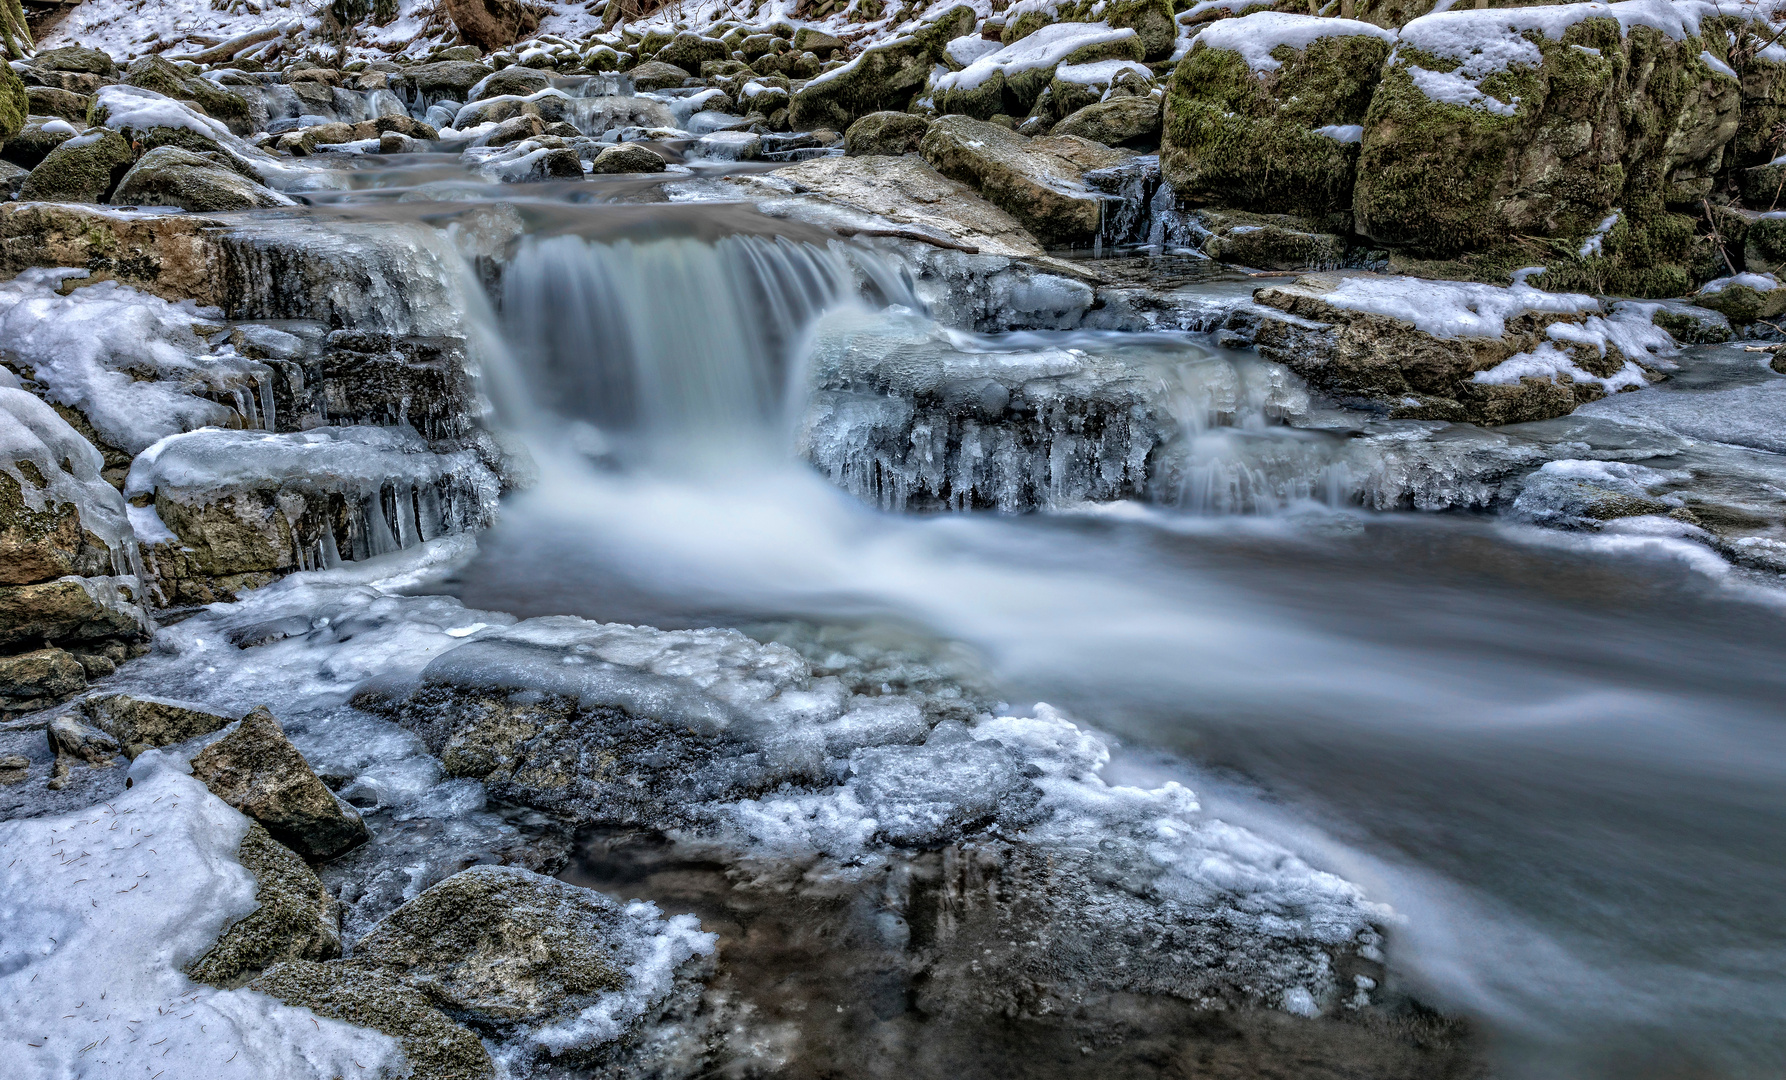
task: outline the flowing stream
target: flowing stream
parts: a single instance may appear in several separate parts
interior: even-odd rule
[[[1254,357],[1224,351],[1202,336],[1102,332],[971,334],[936,324],[894,254],[764,234],[705,235],[685,227],[687,207],[630,207],[627,235],[532,224],[506,257],[489,330],[503,345],[488,362],[502,420],[530,440],[540,482],[505,502],[501,521],[449,588],[471,606],[677,627],[805,620],[971,650],[997,695],[1018,707],[1044,700],[1123,740],[1118,777],[1182,777],[1214,813],[1274,838],[1396,908],[1390,962],[1430,1000],[1480,1022],[1503,1074],[1520,1077],[1763,1077],[1786,1061],[1786,646],[1780,594],[1712,567],[1704,549],[1655,538],[1551,532],[1481,516],[1367,512],[1357,506],[1361,468],[1346,438],[1282,422],[1307,404]],[[933,470],[870,445],[892,397],[884,387],[831,385],[820,416],[817,369],[880,339],[897,339],[886,353],[953,364],[937,409],[966,416],[1000,373],[1059,354],[1104,358],[1167,390],[1184,457],[1170,487],[1089,504],[1079,499],[1133,464],[1125,444],[1042,416],[1009,447],[1044,513],[900,513],[883,506],[1001,506],[984,472],[968,475],[962,446],[995,464],[997,431],[952,432]]]

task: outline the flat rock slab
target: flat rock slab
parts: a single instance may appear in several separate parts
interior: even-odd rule
[[[947,116],[934,123],[922,143],[923,158],[944,175],[977,188],[983,197],[1010,213],[1045,245],[1088,244],[1097,233],[1107,196],[1092,190],[1082,180],[1087,171],[1115,167],[1132,155],[1070,134],[1031,139],[1007,128],[961,116]]]
[[[908,157],[864,156],[813,159],[778,170],[772,175],[792,183],[798,192],[815,193],[923,232],[934,231],[961,245],[976,248],[979,253],[1021,257],[1041,256],[1043,247],[1015,217],[979,196],[969,185],[948,178],[923,161]]]

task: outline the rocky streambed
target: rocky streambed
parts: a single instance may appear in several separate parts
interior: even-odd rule
[[[1311,16],[1228,4],[801,9],[678,27],[646,11],[571,33],[486,4],[506,31],[407,10],[322,49],[320,23],[247,30],[192,54],[125,43],[86,0],[55,47],[16,46],[0,90],[0,494],[0,833],[5,843],[0,978],[24,1075],[181,1068],[206,1076],[1184,1075],[1434,1077],[1519,1073],[1531,1034],[1428,959],[1431,913],[1400,911],[1384,872],[1258,807],[1315,796],[1220,753],[1222,723],[1268,711],[1266,681],[1236,699],[1223,679],[1280,650],[1336,684],[1345,666],[1295,634],[1178,633],[1173,618],[1234,602],[1222,592],[1178,599],[1177,554],[1114,588],[1085,566],[1198,531],[1291,546],[1357,537],[1414,512],[1472,529],[1455,549],[1637,559],[1762,605],[1786,572],[1782,373],[1765,185],[1776,66],[1765,14],[1658,3]],[[1057,639],[1084,649],[1069,664],[1136,673],[1121,693],[1039,701]],[[1363,714],[1475,708],[1440,681],[1361,695]],[[1133,738],[1158,691],[1209,741]],[[1047,596],[1045,628],[994,625],[1024,592]],[[1046,522],[1035,535],[975,532],[992,515]]]

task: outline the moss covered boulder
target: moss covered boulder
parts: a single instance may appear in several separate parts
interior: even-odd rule
[[[1071,135],[1031,139],[1001,126],[961,116],[946,116],[934,123],[922,142],[922,156],[941,174],[976,188],[987,200],[1010,214],[1046,245],[1061,246],[1088,243],[1096,235],[1108,197],[1089,188],[1082,179],[1086,172],[1114,167],[1129,159],[1130,154]]]
[[[0,64],[0,146],[18,134],[24,126],[29,110],[26,88],[19,76],[8,67]]]
[[[73,44],[45,50],[36,54],[31,60],[33,66],[49,70],[90,74],[104,78],[113,77],[116,73],[116,64],[110,55],[100,50]]]
[[[1786,314],[1786,288],[1771,274],[1745,273],[1708,282],[1693,299],[1697,305],[1724,314],[1732,324],[1747,324],[1762,320],[1775,320]]]
[[[146,56],[133,61],[125,71],[124,80],[129,85],[156,92],[176,100],[195,102],[206,115],[227,125],[233,134],[246,135],[254,131],[251,111],[246,99],[207,80],[187,73],[158,56]]]
[[[259,824],[252,824],[238,847],[238,859],[256,877],[256,909],[227,927],[210,950],[186,967],[186,974],[196,981],[223,988],[238,987],[273,964],[291,960],[329,960],[340,956],[342,947],[338,906],[317,875],[300,857],[279,843]]]
[[[1180,198],[1191,203],[1343,220],[1351,210],[1360,132],[1393,36],[1379,27],[1357,21],[1265,12],[1219,22],[1205,30],[1175,72],[1166,97],[1161,171]]]
[[[108,196],[133,162],[130,144],[116,132],[100,129],[62,142],[35,168],[20,190],[21,201],[101,202]]]
[[[79,134],[82,126],[40,117],[29,120],[0,146],[0,159],[27,170],[34,169],[58,146]]]
[[[115,205],[170,206],[197,212],[234,211],[292,205],[291,199],[239,174],[220,153],[196,153],[173,146],[161,146],[149,151],[124,175],[110,199]]]
[[[1054,136],[1074,136],[1113,147],[1132,146],[1143,149],[1158,143],[1162,122],[1162,102],[1153,96],[1126,96],[1088,105],[1070,114],[1055,125],[1049,133]]]
[[[1139,36],[1130,28],[1117,29],[1101,24],[1057,23],[1043,27],[1015,43],[973,61],[962,70],[941,75],[935,80],[933,96],[936,106],[944,112],[986,119],[998,115],[1023,116],[1031,113],[1055,79],[1058,68],[1140,60],[1143,52]]]
[[[1473,10],[1429,15],[1408,23],[1365,117],[1355,202],[1359,232],[1422,257],[1451,258],[1471,252],[1505,251],[1504,261],[1553,265],[1553,256],[1583,261],[1609,292],[1679,296],[1694,280],[1692,224],[1670,213],[1670,205],[1698,207],[1735,132],[1741,88],[1717,53],[1728,49],[1729,37],[1701,28],[1692,9],[1673,5],[1606,9],[1578,6]]]
[[[882,111],[868,114],[852,123],[845,133],[845,154],[851,156],[899,156],[918,152],[931,122],[924,117],[902,112]]]
[[[939,64],[949,41],[972,32],[978,19],[972,7],[957,5],[918,26],[913,32],[870,47],[846,64],[809,80],[791,99],[789,122],[795,130],[846,129],[857,119],[877,111],[904,111],[924,90],[934,67]]]

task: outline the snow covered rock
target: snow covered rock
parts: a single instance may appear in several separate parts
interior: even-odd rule
[[[1189,54],[1176,68],[1168,91],[1162,152],[1162,172],[1180,198],[1194,203],[1335,219],[1349,218],[1359,139],[1333,133],[1363,122],[1394,35],[1368,23],[1277,12],[1262,12],[1215,22],[1197,36]],[[1348,219],[1323,231],[1350,232]]]
[[[1554,238],[1580,250],[1578,260],[1557,259],[1552,278],[1566,285],[1637,296],[1677,296],[1687,292],[1694,275],[1694,222],[1667,212],[1668,204],[1695,204],[1708,193],[1737,127],[1743,89],[1721,57],[1732,44],[1726,32],[1700,21],[1710,10],[1697,5],[1628,0],[1615,4],[1454,10],[1424,16],[1406,24],[1365,119],[1356,195],[1357,228],[1371,239],[1435,258],[1495,250],[1522,236]],[[1562,264],[1576,262],[1575,275],[1565,277]]]
[[[1045,245],[1058,246],[1087,243],[1096,235],[1108,197],[1089,188],[1082,179],[1087,171],[1114,167],[1131,155],[1070,135],[1031,139],[1003,127],[962,116],[947,116],[933,123],[922,144],[923,157],[941,174],[975,187],[985,199],[1011,214]]]
[[[1510,510],[1515,518],[1550,527],[1596,527],[1611,519],[1647,515],[1664,515],[1681,506],[1681,499],[1659,490],[1666,485],[1688,479],[1691,474],[1683,471],[1668,472],[1630,463],[1567,459],[1549,462],[1525,478]]]
[[[100,129],[69,139],[59,144],[34,168],[20,190],[20,201],[85,202],[94,203],[106,200],[133,161],[129,143],[117,132]]]
[[[1113,60],[1139,61],[1144,53],[1140,37],[1130,28],[1117,29],[1101,23],[1065,22],[1044,26],[1001,49],[980,57],[960,71],[939,76],[934,82],[933,95],[937,105],[943,112],[987,119],[995,115],[1028,116],[1055,77],[1058,66],[1087,65]]]
[[[496,1070],[485,1047],[470,1030],[452,1021],[432,1006],[428,997],[374,966],[351,960],[331,962],[296,960],[277,964],[245,987],[300,1010],[334,1021],[377,1032],[395,1041],[413,1076],[425,1076],[435,1080],[495,1080]]]
[[[311,861],[324,861],[366,841],[368,832],[357,810],[334,795],[290,742],[276,718],[263,706],[246,715],[234,730],[208,745],[192,761],[192,774],[214,794],[261,823],[273,837]]]
[[[1786,312],[1786,288],[1771,274],[1746,273],[1707,282],[1693,298],[1698,305],[1723,314],[1734,324],[1744,324],[1777,318]]]
[[[246,100],[208,80],[191,75],[158,56],[144,56],[130,63],[124,74],[124,82],[130,86],[150,91],[176,101],[193,101],[203,110],[204,115],[227,126],[228,131],[239,136],[252,133],[251,114]]]
[[[924,91],[934,66],[941,63],[947,43],[973,31],[978,18],[972,7],[957,5],[927,19],[910,34],[871,45],[846,64],[808,80],[793,96],[788,123],[796,130],[812,130],[823,127],[844,131],[857,119],[877,111],[902,111]]]
[[[255,909],[223,930],[213,947],[186,968],[186,974],[195,981],[224,989],[239,986],[270,966],[288,960],[328,960],[340,956],[342,946],[339,924],[339,907],[316,874],[297,854],[275,840],[258,822],[250,826],[237,849],[236,858],[255,878]]]
[[[1254,293],[1256,302],[1286,314],[1262,320],[1257,337],[1261,354],[1290,368],[1318,388],[1396,417],[1461,420],[1493,425],[1564,415],[1582,403],[1649,383],[1648,364],[1675,351],[1674,341],[1642,312],[1619,310],[1604,314],[1598,301],[1584,295],[1544,292],[1523,283],[1508,288],[1346,272],[1308,275],[1287,286],[1269,286]]]

